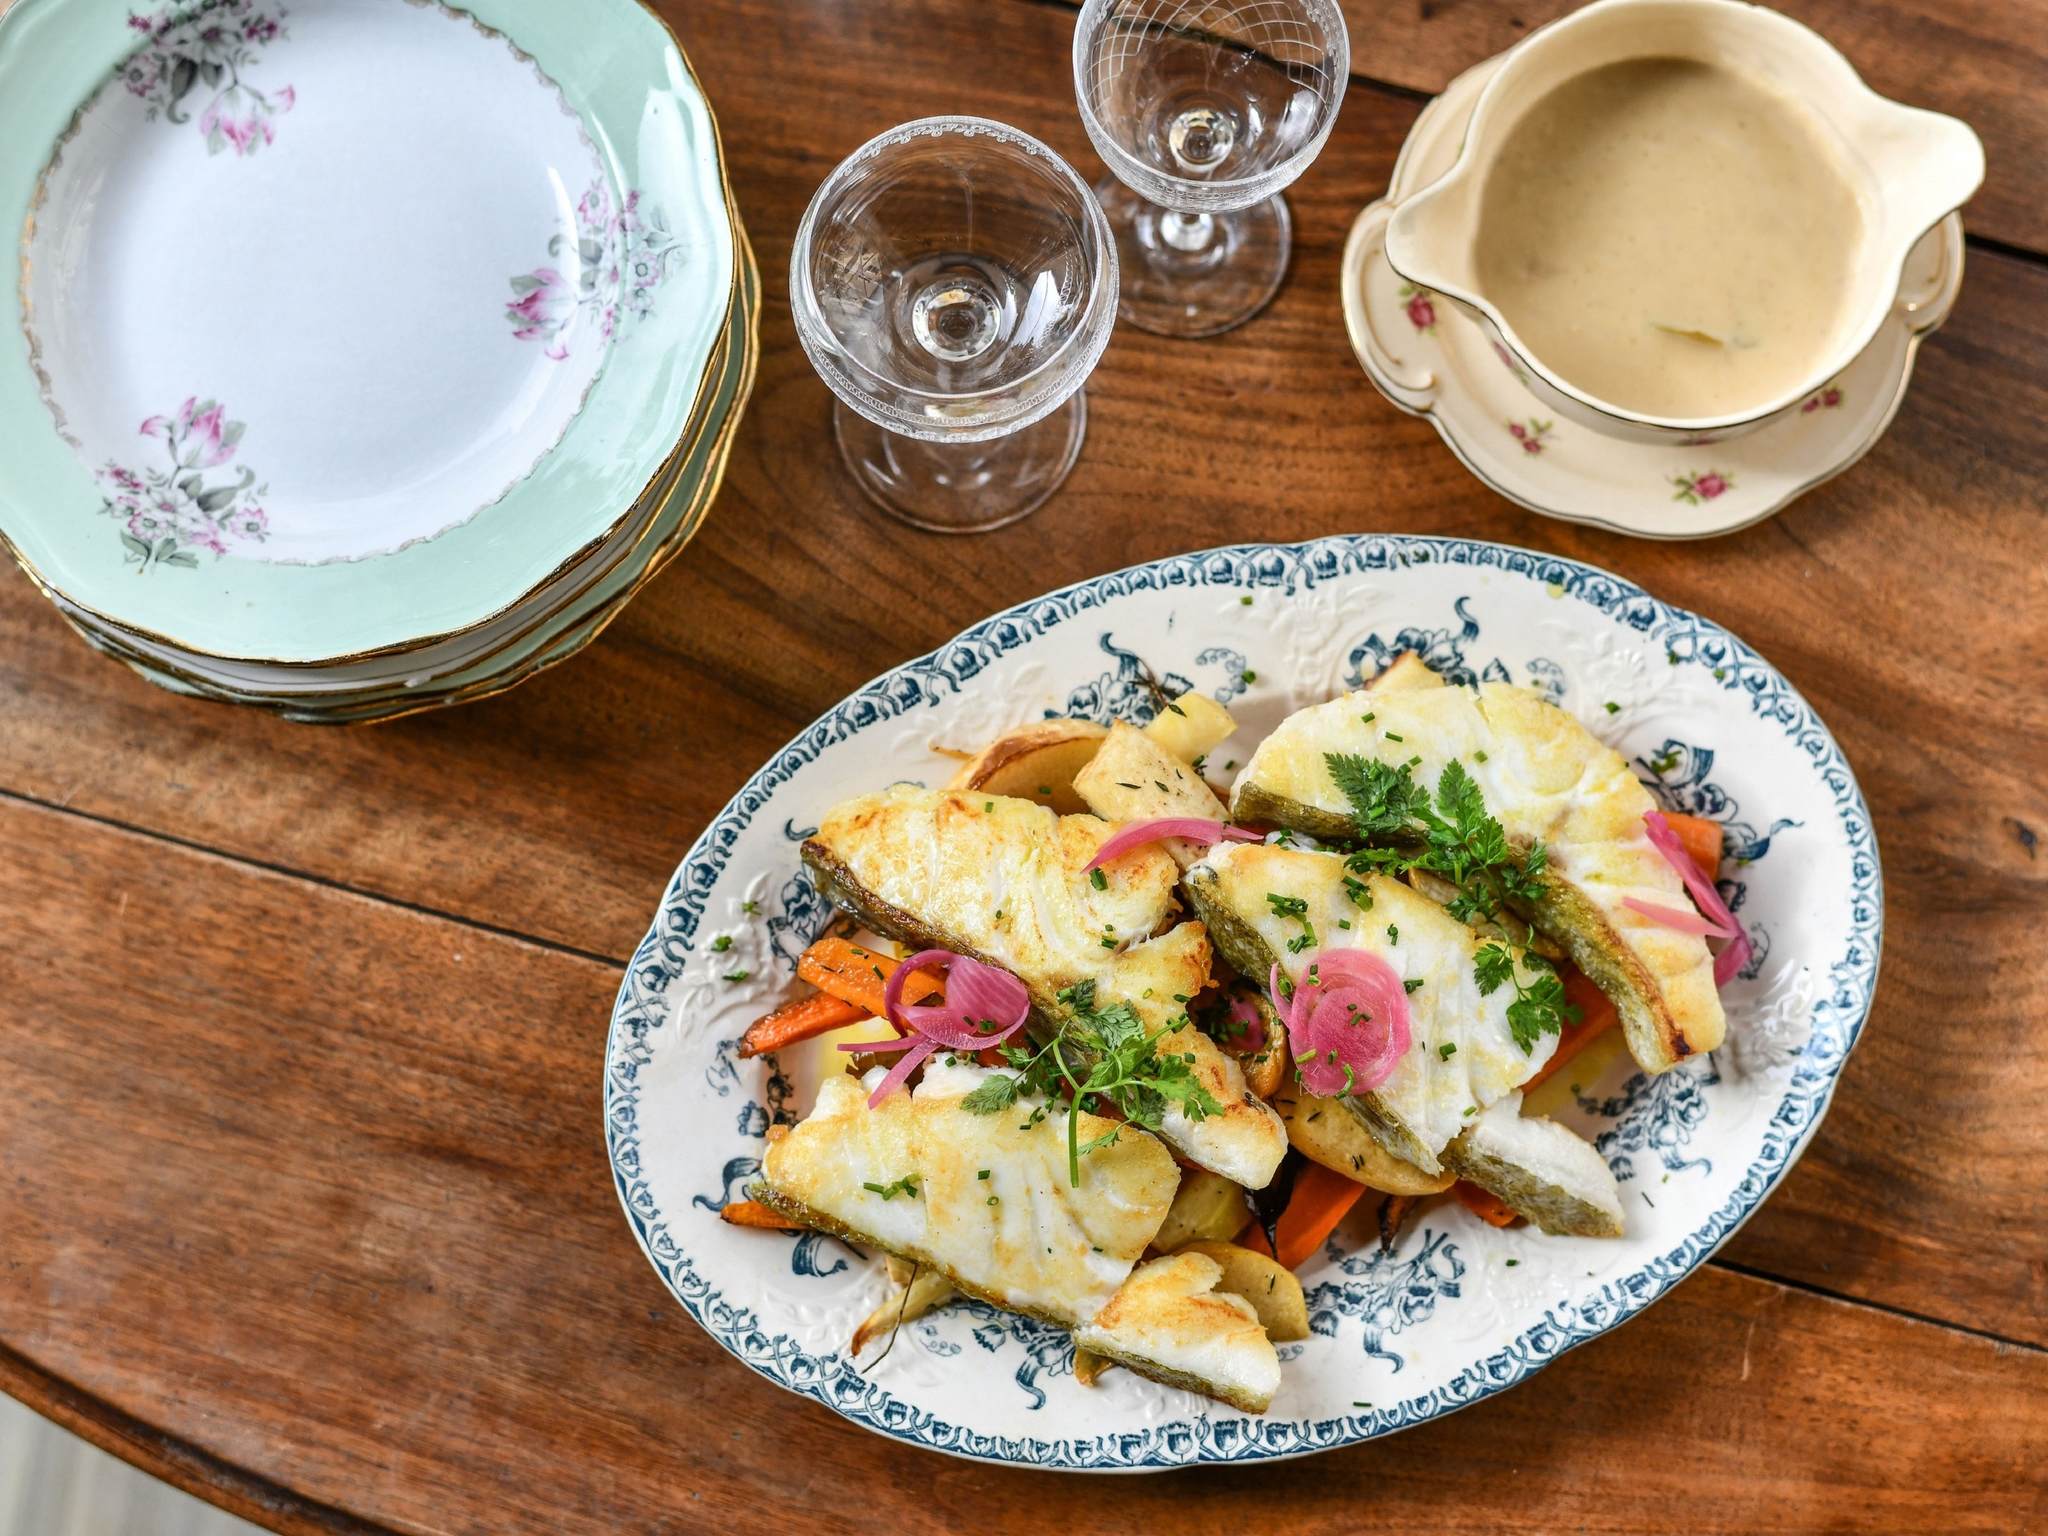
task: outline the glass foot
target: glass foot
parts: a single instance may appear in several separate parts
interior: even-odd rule
[[[1095,187],[1117,242],[1121,271],[1120,318],[1154,334],[1186,338],[1213,336],[1242,324],[1266,306],[1284,279],[1291,252],[1291,217],[1284,198],[1278,194],[1248,208],[1228,213],[1185,215],[1153,205],[1113,178],[1106,178]]]
[[[835,400],[834,432],[846,465],[862,491],[886,513],[917,528],[944,533],[984,532],[1015,522],[1038,508],[1062,483],[1078,458],[1086,428],[1085,392],[1077,390],[1063,405],[1035,423],[1005,436],[974,443],[928,442],[889,432]]]

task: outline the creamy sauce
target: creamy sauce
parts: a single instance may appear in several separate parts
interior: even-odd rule
[[[1622,408],[1676,419],[1718,416],[1757,407],[1795,388],[1839,338],[1862,219],[1856,193],[1822,129],[1798,104],[1719,65],[1678,58],[1645,58],[1610,64],[1567,80],[1538,100],[1512,128],[1483,186],[1476,256],[1480,287],[1537,359],[1578,389]]]

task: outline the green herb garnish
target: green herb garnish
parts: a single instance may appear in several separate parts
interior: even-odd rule
[[[1079,1112],[1101,1101],[1114,1106],[1129,1123],[1157,1133],[1168,1109],[1176,1105],[1194,1122],[1222,1112],[1222,1107],[1193,1076],[1193,1052],[1161,1051],[1190,1022],[1184,1013],[1150,1036],[1135,1010],[1123,1001],[1098,1009],[1094,981],[1083,981],[1057,994],[1068,1014],[1053,1038],[1040,1048],[1006,1046],[1001,1049],[1012,1073],[992,1075],[960,1101],[963,1108],[978,1114],[1002,1113],[1026,1096],[1067,1097],[1070,1183],[1078,1187],[1081,1156],[1117,1140],[1119,1127],[1082,1143],[1079,1136]],[[1032,1126],[1045,1117],[1048,1105],[1039,1105],[1025,1123]]]
[[[1495,942],[1482,946],[1475,958],[1475,974],[1481,994],[1489,996],[1504,984],[1512,984],[1516,994],[1506,1013],[1514,1040],[1528,1055],[1541,1035],[1559,1033],[1565,1022],[1577,1022],[1580,1010],[1566,1002],[1561,980],[1547,962],[1534,955],[1525,956],[1525,967],[1538,973],[1534,980],[1525,985],[1517,971],[1513,954],[1505,944]]]
[[[863,1188],[878,1195],[885,1201],[892,1199],[899,1193],[914,1198],[920,1194],[916,1184],[917,1175],[912,1174],[886,1185],[869,1182],[863,1182]]]

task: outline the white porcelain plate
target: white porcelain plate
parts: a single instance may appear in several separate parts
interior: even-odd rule
[[[0,87],[11,130],[0,150],[0,216],[13,212],[23,242],[18,323],[0,343],[0,416],[11,450],[0,467],[0,525],[44,584],[113,623],[196,654],[292,664],[388,650],[485,621],[599,545],[672,460],[733,298],[734,240],[710,114],[660,21],[631,0],[567,8],[525,0],[190,0],[147,11],[22,0],[0,22]]]
[[[1353,536],[1294,546],[1247,545],[1139,565],[1020,605],[868,684],[805,730],[746,784],[686,856],[624,978],[611,1024],[605,1080],[606,1129],[617,1190],[634,1233],[676,1298],[721,1345],[758,1373],[882,1435],[970,1457],[1053,1468],[1122,1470],[1287,1457],[1367,1439],[1428,1420],[1500,1391],[1651,1303],[1701,1263],[1762,1201],[1811,1137],[1870,1005],[1883,923],[1878,853],[1856,780],[1825,727],[1781,675],[1734,635],[1594,567],[1506,546],[1429,538]],[[1302,1269],[1314,1335],[1283,1347],[1284,1383],[1269,1413],[1257,1417],[1114,1370],[1091,1390],[1076,1383],[1066,1333],[968,1301],[907,1325],[880,1363],[849,1358],[850,1333],[882,1295],[879,1261],[815,1234],[798,1237],[725,1227],[715,1213],[755,1175],[767,1130],[806,1111],[820,1062],[811,1047],[778,1061],[735,1058],[745,1024],[789,994],[795,958],[830,915],[797,861],[797,844],[837,800],[900,780],[941,784],[957,764],[934,749],[972,747],[1004,727],[1053,714],[1146,720],[1164,689],[1197,687],[1227,702],[1244,729],[1209,759],[1222,772],[1291,710],[1360,683],[1401,651],[1415,651],[1451,679],[1502,678],[1542,689],[1621,749],[1665,805],[1722,821],[1730,860],[1722,888],[1757,940],[1758,958],[1727,990],[1731,1043],[1707,1061],[1651,1080],[1615,1056],[1558,1074],[1555,1113],[1593,1138],[1622,1183],[1629,1235],[1609,1242],[1491,1229],[1449,1200],[1425,1206],[1390,1253],[1350,1225]]]
[[[1385,196],[1359,213],[1346,244],[1341,281],[1347,331],[1360,364],[1377,388],[1398,408],[1427,418],[1471,472],[1503,496],[1539,513],[1652,538],[1695,538],[1730,532],[1762,520],[1861,459],[1888,427],[1904,397],[1918,345],[1946,318],[1960,289],[1964,250],[1960,216],[1950,215],[1920,240],[1907,261],[1893,314],[1847,370],[1801,404],[1797,414],[1740,437],[1672,446],[1621,441],[1549,414],[1526,385],[1517,363],[1449,299],[1406,283],[1384,257],[1384,230],[1400,200],[1435,181],[1454,163],[1478,94],[1499,64],[1494,59],[1468,70],[1427,106],[1410,132]]]

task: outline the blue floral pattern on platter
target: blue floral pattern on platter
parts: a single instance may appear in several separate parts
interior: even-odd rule
[[[862,688],[803,732],[745,786],[684,859],[620,987],[607,1059],[604,1112],[616,1186],[633,1231],[677,1299],[722,1346],[773,1381],[883,1435],[964,1456],[1054,1468],[1127,1469],[1278,1458],[1351,1443],[1420,1423],[1503,1390],[1657,1299],[1705,1259],[1769,1192],[1809,1139],[1868,1011],[1882,940],[1881,876],[1869,817],[1846,761],[1808,704],[1755,652],[1715,624],[1664,604],[1617,576],[1552,556],[1482,542],[1358,535],[1295,546],[1246,545],[1149,563],[1078,584],[995,616]],[[1059,1434],[1055,1415],[1043,1433],[998,1433],[977,1424],[985,1390],[959,1411],[935,1412],[916,1381],[865,1377],[844,1349],[809,1349],[756,1282],[715,1281],[686,1233],[714,1223],[694,1202],[724,1193],[717,1161],[683,1192],[644,1165],[647,1078],[686,1031],[667,1030],[700,934],[725,920],[708,905],[757,817],[790,830],[837,794],[865,788],[845,775],[804,781],[805,772],[854,737],[957,699],[1009,655],[1044,646],[1078,620],[1111,668],[1059,695],[1074,713],[1139,719],[1175,686],[1244,686],[1242,654],[1214,662],[1222,678],[1150,673],[1131,642],[1142,629],[1118,605],[1208,589],[1269,599],[1392,584],[1422,566],[1450,567],[1471,598],[1452,604],[1455,624],[1357,625],[1352,665],[1369,675],[1378,650],[1424,649],[1440,670],[1492,676],[1499,656],[1475,667],[1478,626],[1501,582],[1533,584],[1581,609],[1581,617],[1721,699],[1716,741],[1737,727],[1771,746],[1773,770],[1801,775],[1809,830],[1820,827],[1844,872],[1823,946],[1801,956],[1813,986],[1809,1037],[1787,1070],[1767,1082],[1726,1082],[1717,1074],[1623,1085],[1601,1151],[1628,1162],[1638,1181],[1660,1169],[1675,1190],[1714,1184],[1714,1202],[1685,1210],[1686,1231],[1596,1282],[1579,1282],[1477,1334],[1447,1362],[1441,1341],[1410,1395],[1384,1404],[1295,1413],[1284,1396],[1263,1420],[1167,1393],[1162,1406],[1105,1432]],[[1446,1212],[1452,1230],[1411,1233],[1393,1255],[1347,1254],[1308,1276],[1324,1328],[1295,1354],[1342,1348],[1359,1364],[1407,1381],[1418,1368],[1401,1336],[1463,1317],[1483,1326],[1491,1311],[1473,1311],[1475,1282],[1494,1284],[1499,1264],[1460,1245],[1492,1241]],[[917,1325],[921,1357],[950,1371],[970,1371],[977,1352],[1002,1356],[1025,1395],[1072,1391],[1070,1345],[1032,1338],[1017,1318],[969,1314]],[[1747,1139],[1733,1166],[1718,1165],[1690,1146],[1711,1091],[1728,1099]],[[823,916],[814,891],[786,886],[773,946],[787,957]],[[1524,655],[1520,681],[1565,699],[1569,668]],[[1685,774],[1664,776],[1673,795],[1716,793],[1696,752]],[[1726,797],[1709,811],[1756,845],[1786,830],[1757,833]],[[726,1100],[742,1083],[720,1077],[715,1053],[696,1104]],[[823,1272],[843,1258],[816,1249],[795,1269]],[[1598,1119],[1609,1109],[1604,1097],[1578,1109]],[[740,1129],[755,1138],[768,1128],[757,1118]]]

